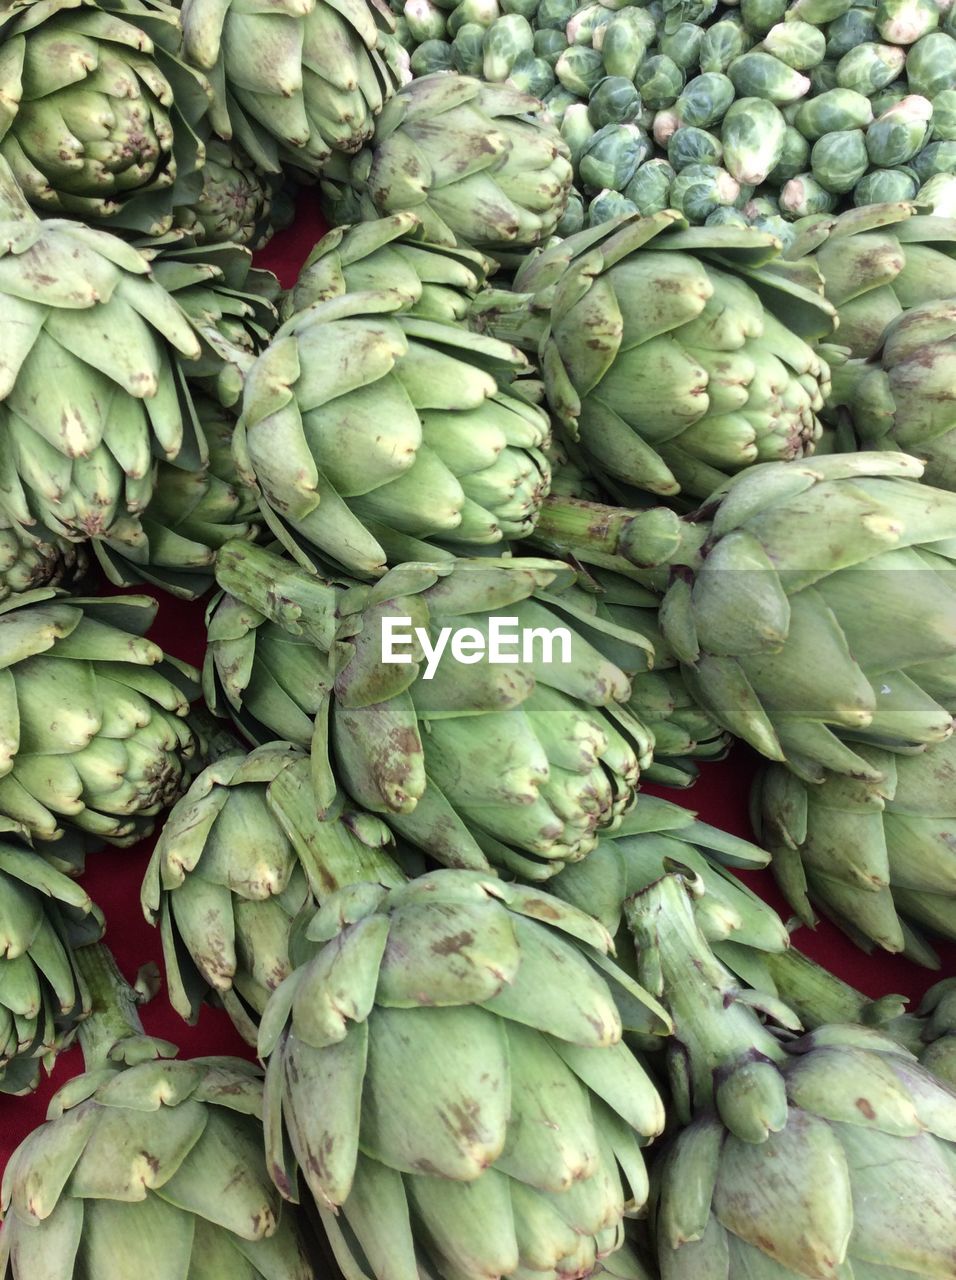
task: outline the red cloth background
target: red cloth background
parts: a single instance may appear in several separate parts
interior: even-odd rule
[[[153,843],[149,840],[131,850],[107,850],[89,858],[83,884],[106,914],[108,942],[122,970],[131,980],[142,965],[152,960],[163,967],[159,934],[144,921],[139,908],[139,889]],[[956,974],[956,945],[939,947],[944,967],[936,974],[881,951],[866,956],[831,925],[824,923],[815,931],[801,929],[795,938],[798,946],[868,995],[899,993],[917,1000],[929,985],[943,975]],[[742,836],[752,838],[748,817],[748,794],[758,759],[747,749],[737,746],[726,761],[706,767],[699,782],[690,791],[680,792],[647,788],[694,809],[708,822]],[[183,1057],[211,1054],[250,1054],[222,1011],[205,1007],[196,1027],[187,1027],[169,1007],[163,990],[141,1013],[146,1031],[179,1044]],[[18,1099],[0,1094],[0,1167],[4,1166],[14,1147],[43,1119],[50,1096],[65,1081],[83,1069],[81,1052],[75,1047],[59,1057],[53,1073],[34,1095]],[[286,288],[293,283],[299,266],[325,228],[313,197],[307,192],[300,202],[296,222],[256,256],[257,265],[273,270]],[[203,604],[188,604],[156,592],[161,607],[151,636],[173,655],[199,666],[204,647]],[[785,915],[789,914],[769,872],[746,874],[747,883]]]

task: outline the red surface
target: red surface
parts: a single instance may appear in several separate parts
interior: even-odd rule
[[[139,908],[139,888],[152,845],[150,840],[132,850],[107,850],[90,858],[83,884],[105,913],[107,924],[106,940],[129,979],[149,960],[162,965],[159,934],[144,921]],[[853,946],[839,931],[824,922],[816,931],[801,929],[795,939],[800,948],[870,996],[896,992],[916,999],[941,976],[956,973],[956,945],[938,948],[943,960],[942,975],[881,952],[868,956]],[[758,761],[746,748],[736,748],[725,762],[705,768],[698,783],[689,792],[661,791],[657,792],[697,811],[704,820],[744,837],[752,837],[747,815],[748,791]],[[206,1007],[195,1027],[187,1027],[169,1007],[163,990],[141,1013],[146,1031],[179,1044],[183,1055],[250,1053],[221,1011]],[[13,1099],[0,1094],[0,1168],[19,1141],[43,1119],[51,1093],[82,1068],[82,1055],[75,1048],[59,1058],[52,1075],[33,1096]],[[322,233],[323,225],[312,193],[306,192],[300,202],[297,222],[257,256],[257,264],[273,270],[286,288],[293,283],[297,269]],[[197,665],[201,662],[204,643],[203,604],[187,604],[156,592],[161,608],[151,636],[169,652]],[[768,872],[745,876],[748,883],[786,917],[789,913]]]

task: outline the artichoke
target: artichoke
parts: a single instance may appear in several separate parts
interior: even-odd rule
[[[714,1280],[734,1280],[741,1276],[830,1280],[838,1275],[940,1277],[951,1273],[956,1233],[955,1094],[888,1035],[860,1025],[829,1024],[798,1038],[786,1038],[800,1023],[778,999],[759,990],[742,990],[738,979],[715,958],[697,924],[685,888],[678,877],[668,875],[632,899],[626,911],[640,958],[640,971],[674,1016],[675,1034],[669,1052],[674,1113],[684,1127],[660,1159],[654,1228],[662,1275],[675,1280],[706,1275]],[[762,1022],[756,1010],[766,1011],[774,1021]]]
[[[633,803],[640,770],[650,762],[652,739],[624,706],[631,686],[624,672],[649,664],[650,644],[640,634],[584,613],[558,593],[574,579],[569,567],[555,561],[482,559],[401,566],[372,586],[331,584],[259,547],[229,543],[218,553],[217,578],[227,594],[211,605],[204,689],[212,710],[232,715],[246,736],[260,745],[279,737],[311,749],[317,808],[328,812],[340,789],[350,803],[383,816],[392,829],[445,865],[482,869],[495,862],[532,879],[544,879],[592,850],[601,830],[613,826]],[[471,647],[443,654],[435,648],[455,632]],[[503,627],[519,641],[503,638],[495,653],[494,635]]]
[[[814,924],[813,901],[856,941],[868,948],[875,944],[936,967],[939,962],[924,933],[956,940],[956,853],[951,835],[956,816],[956,738],[951,738],[921,754],[901,755],[862,746],[857,750],[873,771],[868,778],[828,775],[822,783],[810,787],[779,766],[769,767],[758,781],[754,797],[755,818],[764,844],[773,853],[775,876],[803,922]]]
[[[335,223],[359,222],[402,211],[412,211],[421,218],[424,238],[434,243],[492,249],[531,246],[552,236],[567,204],[572,175],[567,147],[536,100],[504,85],[493,85],[452,73],[438,73],[413,81],[397,94],[378,119],[372,144],[349,161],[342,159],[327,168],[322,184]]]
[[[420,299],[425,311],[437,292],[432,284],[416,282],[414,260],[405,260],[410,269],[388,290],[343,293],[292,314],[248,372],[234,449],[241,477],[258,486],[272,531],[295,554],[319,554],[357,574],[376,577],[397,560],[434,558],[433,542],[486,547],[530,533],[551,474],[543,451],[550,434],[546,414],[504,388],[512,376],[529,370],[524,357],[508,344],[470,333],[463,325],[406,314],[406,300]]]
[[[202,460],[204,450],[178,364],[178,354],[197,361],[201,346],[182,310],[150,275],[148,262],[136,250],[108,234],[62,220],[39,221],[26,206],[9,169],[0,158],[0,216],[6,229],[0,251],[0,302],[6,324],[0,362],[0,508],[3,524],[21,529],[39,541],[60,537],[79,542],[108,533],[119,522],[135,519],[150,500],[155,456],[189,467]]]
[[[956,522],[956,495],[918,483],[923,464],[905,454],[877,452],[823,456],[805,464],[765,464],[735,478],[686,524],[686,545],[668,558],[675,568],[660,611],[661,631],[681,663],[692,695],[724,727],[812,783],[822,780],[825,770],[880,782],[884,773],[855,749],[858,742],[892,751],[915,751],[943,741],[952,733],[956,698],[956,597],[950,577]]]
[[[569,238],[524,263],[514,285],[539,312],[528,321],[522,310],[505,315],[491,331],[532,345],[536,334],[548,400],[556,416],[579,441],[599,475],[659,494],[707,494],[729,475],[758,460],[799,458],[810,451],[821,430],[817,415],[827,388],[828,368],[806,340],[831,332],[833,309],[811,289],[773,272],[780,242],[768,234],[729,226],[689,229],[676,213],[667,210],[647,218],[631,218]]]
[[[654,1086],[621,1037],[625,1027],[653,1040],[668,1027],[656,1003],[605,957],[611,939],[594,919],[553,897],[474,872],[440,870],[392,890],[360,882],[331,896],[307,927],[309,958],[274,992],[262,1021],[259,1052],[268,1057],[265,1111],[268,1158],[280,1190],[294,1195],[292,1156],[314,1198],[339,1264],[346,1273],[414,1280],[424,1272],[446,1280],[535,1275],[545,1280],[590,1275],[601,1258],[613,1274],[625,1216],[640,1212],[648,1191],[640,1147],[661,1130],[665,1114]]]
[[[90,1011],[87,988],[76,966],[73,947],[96,940],[103,928],[103,918],[83,889],[72,879],[57,870],[37,852],[19,842],[16,830],[6,829],[0,841],[0,1092],[24,1093],[37,1086],[41,1059],[48,1067],[55,1053],[69,1041],[77,1023]]]
[[[238,751],[221,757],[203,771],[172,810],[159,837],[143,884],[142,899],[145,916],[161,928],[167,985],[172,1006],[191,1023],[196,1020],[203,997],[213,991],[242,1035],[254,1046],[260,1017],[271,992],[292,972],[290,949],[294,923],[315,904],[358,877],[394,887],[405,880],[397,864],[384,849],[391,835],[379,819],[344,808],[340,800],[321,822],[313,804],[308,754],[288,743],[270,743],[245,755]]]
[[[46,0],[42,3],[22,1],[5,4],[0,12],[0,152],[29,201],[44,214],[74,217],[145,235],[161,235],[174,225],[174,214],[201,199],[205,148],[201,137],[212,91],[205,77],[185,63],[182,54],[182,33],[178,9],[159,0]]]
[[[229,411],[202,395],[194,403],[208,449],[208,463],[200,470],[188,471],[167,463],[158,464],[152,498],[139,521],[93,544],[97,558],[108,579],[116,585],[128,586],[146,583],[184,599],[195,599],[205,594],[214,583],[213,565],[218,548],[231,539],[257,537],[262,527],[256,492],[239,477],[231,452],[236,422]]]
[[[261,248],[270,240],[280,218],[273,206],[274,201],[281,207],[280,187],[275,178],[251,163],[239,147],[212,137],[206,144],[206,158],[202,171],[202,190],[187,209],[178,211],[178,223],[197,238],[212,244],[231,243],[246,245],[253,249]]]
[[[37,589],[0,604],[0,660],[3,715],[0,724],[0,815],[24,826],[35,837],[54,841],[70,826],[116,844],[132,844],[152,829],[152,818],[176,798],[184,786],[184,766],[195,750],[193,734],[185,722],[197,672],[170,658],[143,636],[155,617],[156,602],[144,596],[90,599],[64,596],[51,589]]]
[[[185,57],[208,74],[214,90],[209,119],[217,135],[240,145],[256,166],[269,173],[281,173],[285,164],[316,176],[335,151],[354,152],[372,136],[375,117],[407,74],[406,56],[392,36],[393,20],[381,0],[281,0],[266,7],[247,7],[237,0],[181,0]]]
[[[56,537],[40,541],[26,538],[13,529],[0,529],[0,602],[10,595],[32,590],[37,587],[67,585],[84,578],[88,564],[84,546]]]
[[[172,295],[190,320],[200,342],[200,359],[185,371],[189,382],[219,399],[226,406],[236,405],[241,396],[244,376],[255,357],[266,345],[278,326],[278,314],[275,304],[279,296],[279,283],[271,272],[253,268],[251,250],[236,244],[222,243],[148,250],[154,279]]]
[[[175,1048],[139,1034],[130,990],[98,947],[83,947],[76,956],[91,990],[94,1013],[81,1032],[87,1071],[64,1085],[50,1102],[47,1121],[22,1142],[7,1164],[2,1187],[3,1226],[0,1235],[0,1275],[6,1280],[34,1280],[41,1275],[123,1280],[136,1273],[145,1280],[178,1280],[188,1274],[220,1278],[243,1276],[251,1280],[315,1280],[317,1273],[293,1207],[284,1205],[269,1180],[262,1155],[262,1078],[257,1066],[232,1058],[199,1058],[189,1061],[150,1060]]]

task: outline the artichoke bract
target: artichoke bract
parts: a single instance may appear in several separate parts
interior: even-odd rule
[[[773,765],[757,781],[753,809],[765,844],[774,855],[774,874],[794,908],[805,923],[814,923],[813,902],[864,947],[878,945],[936,967],[939,962],[926,935],[956,939],[956,854],[951,835],[956,817],[956,738],[952,738],[917,755],[899,755],[863,746],[856,748],[877,777],[862,778],[828,775],[822,784],[807,786],[788,771]]]
[[[946,740],[952,732],[956,698],[956,599],[951,572],[956,520],[956,495],[919,483],[923,464],[905,454],[877,452],[823,456],[805,463],[765,464],[735,478],[686,524],[689,545],[670,559],[675,568],[661,606],[661,631],[680,661],[693,696],[727,729],[810,782],[820,782],[824,770],[878,780],[883,774],[854,748],[860,742],[892,751],[915,751]]]
[[[54,841],[70,826],[116,844],[131,844],[152,830],[152,819],[179,795],[184,785],[184,766],[195,750],[194,735],[184,719],[196,691],[194,670],[170,657],[143,636],[155,617],[156,601],[142,596],[89,599],[64,596],[51,589],[40,589],[6,600],[0,609],[0,814],[26,828],[35,837]]]
[[[105,0],[47,0],[43,3],[11,3],[0,12],[0,152],[29,201],[46,215],[70,216],[145,235],[162,234],[172,226],[177,209],[192,204],[202,195],[205,154],[203,118],[209,107],[212,89],[204,76],[183,61],[180,17],[176,7],[154,0]]]
[[[434,243],[469,246],[481,249],[519,248],[540,243],[553,234],[567,204],[572,175],[568,148],[538,101],[509,87],[450,73],[438,73],[415,80],[397,93],[379,117],[371,145],[347,162],[343,157],[327,168],[323,183],[330,214],[337,223],[365,221],[406,210],[421,217],[424,238]]]
[[[377,0],[284,0],[266,5],[247,5],[238,0],[182,0],[185,57],[208,75],[214,91],[209,120],[219,137],[237,142],[256,165],[267,172],[280,173],[286,164],[312,175],[319,173],[333,151],[354,151],[372,136],[374,118],[408,73],[404,54],[391,35],[393,21],[386,5]]]
[[[331,810],[339,789],[362,809],[382,815],[396,833],[446,865],[485,869],[491,861],[532,879],[546,878],[593,849],[601,830],[613,826],[634,802],[640,770],[651,761],[652,737],[626,708],[630,684],[624,671],[651,662],[651,644],[638,633],[588,615],[560,597],[560,587],[574,579],[571,569],[557,561],[481,559],[399,566],[373,586],[331,583],[259,547],[235,542],[220,550],[216,573],[225,594],[210,606],[204,688],[211,709],[233,717],[247,737],[259,745],[279,737],[311,749],[317,809]],[[458,629],[471,647],[463,662],[440,649]],[[494,641],[504,625],[517,640]]]
[[[160,835],[143,884],[142,903],[147,918],[161,927],[166,977],[171,1004],[187,1021],[196,1021],[203,998],[214,992],[241,1034],[254,1046],[260,1017],[271,992],[292,972],[291,941],[295,921],[346,883],[368,879],[384,885],[398,886],[406,878],[388,851],[393,837],[380,819],[347,808],[339,800],[321,821],[315,811],[308,753],[288,743],[270,743],[247,754],[227,754],[206,768],[171,812]]]
[[[289,318],[247,373],[235,448],[241,476],[261,490],[264,514],[277,538],[295,555],[318,555],[360,576],[378,576],[395,561],[434,558],[433,542],[460,547],[487,546],[529,534],[551,478],[544,450],[550,435],[546,414],[505,388],[510,378],[530,368],[521,353],[506,343],[469,332],[463,325],[405,314],[405,294],[398,288],[342,294],[311,306]]]
[[[73,947],[96,940],[103,930],[103,917],[77,882],[53,867],[42,855],[21,842],[15,829],[5,830],[0,838],[0,1093],[25,1093],[38,1085],[41,1062],[49,1068],[56,1053],[68,1044],[78,1022],[90,1012],[89,992],[76,966]]]
[[[254,1064],[226,1057],[163,1061],[175,1048],[142,1035],[130,990],[98,948],[87,946],[77,952],[77,961],[91,991],[93,1014],[80,1031],[87,1071],[64,1084],[51,1101],[45,1122],[22,1142],[8,1161],[2,1187],[3,1226],[0,1230],[0,1276],[5,1280],[35,1280],[41,1274],[123,1280],[135,1274],[146,1280],[177,1280],[191,1273],[215,1280],[316,1280],[316,1260],[292,1205],[284,1205],[269,1179],[262,1153],[262,1074]]]
[[[524,262],[513,287],[540,313],[528,322],[521,297],[517,312],[490,319],[490,331],[530,343],[537,328],[545,388],[553,412],[579,442],[600,475],[660,494],[688,493],[704,496],[731,474],[757,461],[799,458],[812,451],[828,381],[828,368],[810,343],[833,329],[833,308],[809,288],[771,271],[780,243],[765,232],[728,226],[691,228],[672,210],[644,218],[629,218],[573,236]]]
[[[640,959],[639,972],[671,1012],[676,1030],[669,1049],[674,1112],[684,1127],[660,1160],[654,1222],[658,1259],[667,1280],[688,1280],[703,1274],[716,1280],[735,1280],[742,1276],[833,1280],[837,1275],[942,1277],[952,1272],[956,1234],[956,1094],[889,1036],[856,1024],[830,1024],[793,1039],[801,1024],[779,999],[759,990],[742,990],[738,979],[716,959],[699,929],[683,883],[669,875],[633,898],[626,909]]]
[[[658,1005],[606,957],[611,939],[595,920],[555,897],[476,873],[441,870],[393,890],[360,882],[330,897],[306,929],[311,954],[273,995],[263,1018],[259,1052],[268,1058],[264,1115],[269,1163],[284,1194],[295,1195],[295,1163],[316,1203],[336,1256],[345,1273],[413,1280],[424,1271],[447,1279],[536,1274],[547,1280],[591,1274],[600,1259],[614,1272],[613,1254],[624,1244],[624,1217],[641,1213],[648,1189],[641,1148],[660,1131],[665,1117],[659,1095],[621,1035],[626,1027],[652,1040],[669,1029]]]
[[[240,538],[257,539],[262,525],[257,494],[239,475],[231,453],[236,418],[209,397],[198,396],[194,404],[207,447],[208,459],[202,470],[188,471],[167,463],[157,465],[153,495],[140,519],[115,526],[110,537],[94,540],[93,549],[100,566],[113,584],[125,586],[147,583],[183,599],[198,599],[214,584],[215,553],[225,542]]]
[[[7,166],[0,159],[0,216],[5,230],[0,252],[0,304],[6,321],[0,361],[0,507],[6,522],[42,539],[45,532],[79,542],[107,533],[115,523],[140,514],[151,496],[154,462],[157,455],[190,468],[203,460],[204,450],[178,359],[198,360],[201,346],[184,312],[149,274],[148,261],[132,247],[106,233],[64,220],[39,221],[26,205]]]

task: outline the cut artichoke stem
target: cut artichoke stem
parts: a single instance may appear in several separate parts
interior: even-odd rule
[[[76,964],[89,992],[90,1014],[80,1025],[78,1036],[82,1048],[85,1070],[92,1071],[121,1062],[131,1064],[159,1057],[166,1058],[175,1056],[178,1051],[175,1045],[146,1035],[138,1011],[141,999],[120,972],[112,952],[101,942],[76,949]]]

